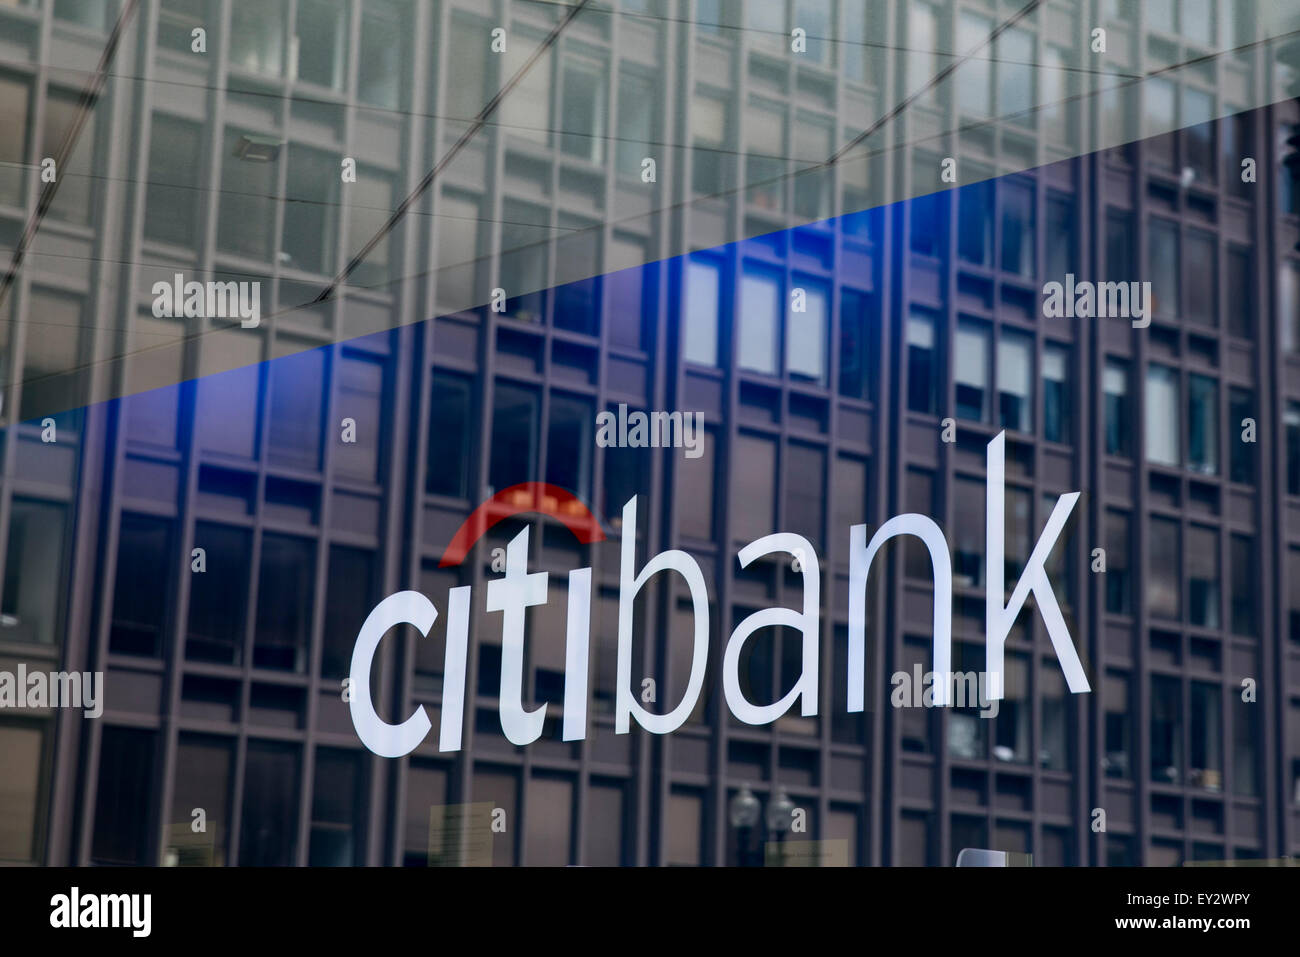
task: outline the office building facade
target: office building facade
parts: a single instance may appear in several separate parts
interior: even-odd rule
[[[767,809],[786,795],[804,823],[781,840],[819,842],[811,858],[854,864],[951,864],[966,846],[1031,853],[1037,865],[1118,865],[1280,858],[1300,851],[1300,277],[1300,205],[1284,160],[1300,112],[1247,4],[1044,3],[1000,33],[990,53],[952,65],[1024,6],[1001,3],[637,2],[569,13],[556,4],[178,0],[104,5],[48,2],[4,6],[0,107],[8,118],[0,230],[27,255],[6,295],[0,666],[105,672],[104,713],[0,711],[0,861],[55,864],[716,865],[765,859],[777,828],[741,833],[730,812],[745,788]],[[1059,495],[1083,493],[1047,566],[1092,691],[1072,696],[1033,602],[1008,639],[1001,708],[894,708],[891,675],[931,667],[932,569],[912,542],[886,548],[867,584],[867,710],[848,712],[849,527],[912,511],[935,518],[952,549],[954,670],[984,670],[985,446],[1006,432],[1006,582],[1015,584]],[[449,588],[472,585],[463,748],[441,753],[434,733],[409,757],[379,759],[358,741],[342,691],[359,625],[386,594],[414,588],[445,610]],[[637,562],[671,548],[691,554],[708,584],[710,656],[699,706],[674,734],[614,733],[622,505],[637,496]],[[741,568],[736,551],[775,530],[801,533],[820,557],[820,712],[750,727],[729,713],[720,682],[726,638],[753,611],[801,602],[802,572],[774,555]],[[526,526],[530,570],[550,572],[549,603],[528,614],[524,702],[549,705],[542,739],[518,749],[500,731],[501,617],[483,604],[501,550]],[[680,701],[690,671],[692,604],[684,582],[664,574],[643,589],[635,607],[633,690],[659,712]],[[411,628],[384,641],[372,677],[379,714],[395,722],[420,707],[441,722],[446,614],[423,639]],[[442,566],[454,534],[482,501],[525,481],[570,491],[600,519],[604,541],[580,544],[548,503],[494,526],[460,562]],[[567,572],[592,566],[589,724],[584,740],[561,737]],[[261,283],[262,324],[156,316],[152,284],[176,275]],[[1152,283],[1151,320],[1043,318],[1043,284],[1065,278]],[[597,445],[596,415],[620,409],[702,413],[702,452]],[[739,667],[751,701],[776,701],[799,676],[798,633],[771,628],[752,637]],[[42,194],[41,159],[76,143],[35,239],[23,238]],[[1117,82],[1098,93],[1088,37],[1106,28]],[[546,50],[482,124],[474,119],[537,50]],[[113,70],[98,68],[106,38],[127,12]],[[98,69],[106,83],[91,112],[77,98]],[[804,51],[792,56],[791,25],[807,31]]]

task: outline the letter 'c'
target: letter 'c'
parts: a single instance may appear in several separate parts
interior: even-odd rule
[[[422,637],[427,635],[437,616],[437,610],[428,598],[416,591],[402,591],[389,596],[374,608],[362,626],[355,644],[350,667],[350,713],[356,731],[361,741],[368,749],[382,757],[393,758],[404,756],[417,748],[432,726],[423,705],[419,707],[411,716],[397,726],[383,721],[374,709],[370,693],[370,675],[373,658],[380,641],[389,630],[398,624],[411,624],[418,629]]]

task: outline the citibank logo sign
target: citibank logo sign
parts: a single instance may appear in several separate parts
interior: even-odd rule
[[[695,559],[681,549],[661,552],[636,569],[634,540],[638,503],[636,496],[623,505],[620,556],[615,716],[615,733],[628,733],[633,721],[653,734],[667,734],[679,728],[695,708],[703,686],[708,655],[709,603],[703,574]],[[808,539],[794,533],[776,533],[756,540],[738,551],[741,568],[773,552],[798,556],[803,586],[802,608],[768,608],[747,616],[733,631],[724,650],[722,679],[726,703],[738,720],[751,725],[770,724],[798,704],[803,717],[818,715],[820,604],[820,564]],[[1004,642],[1027,598],[1032,594],[1072,694],[1091,690],[1044,566],[1080,495],[1076,492],[1060,496],[1008,601],[1004,602],[1004,433],[987,445],[986,528],[986,667],[989,699],[1003,699]],[[851,526],[847,691],[847,712],[864,710],[866,594],[868,572],[876,555],[888,540],[908,535],[918,537],[929,551],[934,585],[933,654],[935,705],[951,704],[952,567],[947,539],[932,518],[911,512],[891,518],[867,542],[865,525]],[[634,601],[653,575],[675,573],[685,581],[692,599],[694,631],[691,672],[683,697],[672,710],[662,714],[645,710],[632,691]],[[502,732],[514,745],[526,746],[541,737],[546,706],[526,710],[522,698],[525,652],[525,609],[547,603],[549,573],[527,571],[529,530],[523,530],[507,545],[504,575],[487,584],[486,610],[502,614],[502,654],[499,705]],[[357,734],[366,748],[383,757],[400,757],[416,750],[432,728],[422,705],[399,725],[383,721],[373,708],[369,679],[373,658],[381,640],[395,625],[410,624],[426,637],[439,612],[429,598],[416,591],[402,591],[381,600],[366,619],[355,642],[350,669],[350,712]],[[479,507],[454,538],[441,565],[456,565],[488,527],[511,514],[543,508],[561,518],[583,543],[604,540],[599,523],[584,505],[570,494],[540,482],[510,488]],[[589,670],[591,567],[569,571],[562,737],[566,742],[586,738]],[[758,629],[786,626],[802,633],[802,672],[790,692],[774,703],[749,702],[740,685],[739,664],[744,644]],[[459,751],[462,741],[471,585],[449,589],[439,751]]]

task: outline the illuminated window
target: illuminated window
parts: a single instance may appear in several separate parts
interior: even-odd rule
[[[741,281],[738,333],[737,363],[743,369],[769,374],[777,374],[777,339],[780,328],[779,319],[783,310],[782,281],[776,274],[747,265]]]
[[[1179,465],[1179,442],[1180,420],[1178,408],[1178,372],[1165,366],[1151,365],[1147,371],[1145,437],[1148,462],[1175,467]]]

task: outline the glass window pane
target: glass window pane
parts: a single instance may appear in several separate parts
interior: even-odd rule
[[[0,638],[6,641],[52,645],[62,639],[61,624],[65,601],[63,593],[67,556],[66,531],[66,506],[34,500],[15,498],[12,503],[3,585],[3,600],[0,604]]]
[[[781,280],[775,275],[747,267],[742,281],[739,323],[738,364],[741,368],[774,375],[777,371],[777,337],[779,329],[778,320],[782,310]]]
[[[537,447],[539,428],[537,395],[531,390],[499,383],[494,391],[494,400],[489,471],[489,484],[494,493],[523,482],[535,480]]]
[[[403,22],[410,14],[406,5],[384,0],[367,0],[362,7],[361,33],[358,60],[358,99],[368,105],[393,110],[399,109],[402,102],[401,94],[403,81],[407,73],[405,45],[403,41]],[[457,47],[458,52],[465,52],[465,47]],[[458,81],[464,77],[458,72]]]
[[[650,156],[655,137],[657,93],[658,88],[651,78],[625,69],[619,72],[618,93],[616,160],[616,172],[619,177],[640,182],[642,160]]]
[[[221,156],[221,195],[219,199],[217,244],[220,250],[264,263],[270,262],[273,255],[276,198],[278,194],[277,159],[268,162],[239,156],[239,143],[243,136],[261,136],[235,129],[226,129]]]
[[[163,863],[172,866],[225,866],[229,850],[229,822],[234,761],[234,742],[225,739],[182,733],[179,738],[173,772],[173,789],[170,833]],[[204,832],[194,833],[194,809],[203,809],[206,828]]]
[[[316,570],[315,547],[312,541],[284,535],[267,533],[262,537],[257,617],[253,657],[253,667],[302,673],[306,672],[311,630],[312,607],[314,602]]]
[[[33,421],[50,414],[78,408],[83,405],[88,376],[81,370],[83,329],[86,322],[82,297],[33,286],[27,312],[28,331],[23,360],[23,380],[19,414],[23,421]],[[63,430],[65,422],[60,416],[59,431]],[[72,428],[72,419],[68,417],[67,424]]]
[[[904,92],[909,96],[920,94],[917,101],[924,105],[935,105],[937,85],[931,85],[932,78],[939,72],[937,65],[937,52],[939,48],[939,14],[933,3],[917,1],[907,6],[907,43],[910,54],[905,58],[906,68],[906,88]]]
[[[501,126],[508,135],[548,145],[550,140],[551,116],[551,91],[553,64],[553,52],[549,49],[538,57],[529,70],[524,81],[515,86],[510,94],[501,101],[497,111]],[[504,85],[521,70],[542,44],[541,38],[512,31],[505,51],[494,59],[501,60],[500,84]],[[474,39],[475,44],[487,48],[485,36],[481,34]]]
[[[44,733],[42,726],[25,723],[0,724],[0,850],[0,861],[23,863],[34,862],[37,855],[36,840],[40,825],[38,821],[39,803],[45,788],[42,771]]]
[[[1181,680],[1169,676],[1151,675],[1150,776],[1153,781],[1164,784],[1180,784],[1182,775],[1182,719]]]
[[[427,447],[426,480],[426,493],[464,498],[468,493],[470,434],[472,421],[470,383],[466,378],[435,371],[431,388],[430,423]]]
[[[1249,390],[1234,387],[1229,390],[1229,405],[1227,434],[1230,453],[1230,479],[1234,482],[1253,485],[1255,481],[1255,454],[1256,442],[1246,441],[1248,425],[1247,420],[1254,420],[1254,394]]]
[[[1218,124],[1214,120],[1214,98],[1211,94],[1185,85],[1182,90],[1183,100],[1183,113],[1180,124],[1184,129],[1184,166],[1192,170],[1198,181],[1205,185],[1212,184],[1216,177],[1214,141],[1215,128]]]
[[[167,631],[173,569],[181,562],[174,540],[175,522],[164,518],[124,513],[120,522],[112,615],[109,642],[113,653],[158,657],[171,643]]]
[[[403,866],[444,866],[460,859],[459,854],[454,859],[433,856],[446,851],[447,828],[431,833],[431,823],[436,828],[442,823],[448,801],[448,773],[441,765],[412,758],[407,776],[406,789]],[[434,814],[438,814],[438,822],[434,823]]]
[[[1049,441],[1067,443],[1072,440],[1072,397],[1069,379],[1070,369],[1070,360],[1068,347],[1048,343],[1044,348],[1043,356],[1044,420],[1044,437]]]
[[[1222,791],[1223,757],[1222,720],[1221,706],[1222,692],[1220,687],[1203,682],[1193,681],[1190,689],[1189,784],[1194,787],[1200,787],[1213,791]]]
[[[625,863],[623,852],[625,827],[625,786],[615,783],[604,785],[594,783],[589,787],[586,811],[583,821],[585,840],[582,862],[589,866],[619,866]]]
[[[988,18],[969,11],[962,11],[957,27],[957,52],[962,55],[975,54],[958,68],[955,85],[957,92],[958,107],[962,113],[976,119],[985,118],[989,113],[991,78],[990,62],[986,45],[993,31],[993,22]],[[932,45],[928,49],[935,50],[940,48]]]
[[[872,301],[869,296],[845,288],[841,293],[840,338],[839,362],[840,366],[839,394],[849,397],[867,399],[871,397],[871,380],[874,372],[871,348],[874,332],[870,326],[872,318]]]
[[[104,729],[100,745],[98,782],[95,799],[94,828],[91,852],[92,861],[99,864],[140,865],[152,863],[146,859],[152,826],[152,815],[139,813],[142,807],[147,807],[151,797],[157,737],[155,732],[111,726]]]
[[[30,125],[31,88],[29,82],[0,73],[0,127],[6,131],[6,135],[0,138],[0,203],[21,208],[24,204],[24,186],[26,178],[28,138],[31,134]]]
[[[1106,612],[1127,615],[1132,613],[1131,520],[1127,514],[1107,510],[1105,518],[1106,570],[1105,574]]]
[[[698,866],[701,862],[701,853],[703,826],[703,800],[699,795],[675,789],[669,796],[666,863],[670,866]]]
[[[1167,169],[1172,169],[1175,161],[1175,136],[1167,134],[1176,127],[1176,84],[1162,77],[1149,77],[1142,83],[1145,111],[1145,134],[1149,138],[1148,156],[1153,165]]]
[[[690,258],[686,262],[686,300],[683,310],[683,324],[684,356],[686,361],[716,367],[718,360],[718,320],[721,306],[720,291],[720,266],[712,261]]]
[[[564,65],[561,126],[561,148],[564,153],[595,163],[602,163],[606,118],[605,98],[607,69],[589,62],[566,58]]]
[[[1186,261],[1184,275],[1186,279],[1186,318],[1189,323],[1209,327],[1217,326],[1217,254],[1215,237],[1198,232],[1188,232],[1184,249]]]
[[[1130,700],[1131,677],[1118,673],[1107,673],[1104,685],[1104,749],[1103,768],[1107,778],[1132,779],[1134,753],[1132,704]]]
[[[1257,797],[1260,792],[1261,763],[1259,743],[1261,739],[1259,711],[1254,702],[1241,701],[1241,695],[1231,695],[1230,700],[1232,705],[1233,741],[1233,771],[1232,794],[1240,796]]]
[[[229,55],[231,65],[247,71],[275,76],[281,75],[283,70],[283,53],[286,12],[283,0],[231,0],[230,50]]]
[[[395,263],[392,257],[391,234],[384,229],[398,206],[392,175],[364,166],[358,166],[356,183],[349,183],[345,195],[347,203],[348,231],[346,254],[347,262],[351,263],[374,237],[383,234],[383,238],[376,243],[356,265],[348,280],[349,285],[373,288],[382,292],[390,292],[386,285],[393,280]],[[463,249],[458,251],[461,256],[467,256],[467,251]]]
[[[986,421],[988,409],[989,330],[985,327],[963,322],[958,325],[954,355],[954,372],[956,403],[956,413],[958,417],[978,422]]]
[[[1032,277],[1035,272],[1035,231],[1034,190],[1032,186],[1008,180],[1000,186],[1002,210],[1001,225],[1001,268],[1006,272],[1025,277]]]
[[[932,414],[936,411],[938,373],[938,355],[936,347],[936,329],[933,315],[914,307],[908,316],[906,330],[908,410]]]
[[[247,749],[240,830],[239,866],[289,866],[296,863],[299,794],[300,752],[296,745],[264,742],[249,742]]]
[[[99,174],[95,160],[96,152],[97,111],[92,105],[84,111],[85,119],[78,133],[73,149],[58,171],[57,192],[47,215],[68,222],[86,225],[90,222]],[[81,94],[52,88],[47,91],[42,151],[44,157],[56,157],[66,136],[70,134],[79,114],[83,112],[80,105]]]
[[[364,863],[363,852],[365,821],[362,813],[366,781],[361,753],[322,747],[316,751],[309,845],[308,866],[359,866]]]
[[[982,266],[990,265],[993,242],[993,217],[994,185],[992,179],[961,187],[958,193],[958,255],[963,261]]]
[[[1251,250],[1243,248],[1229,246],[1227,254],[1227,288],[1225,298],[1227,305],[1227,324],[1230,334],[1245,339],[1253,339],[1255,323],[1255,281]]]
[[[752,541],[773,532],[775,519],[775,494],[776,452],[774,443],[768,439],[742,434],[736,438],[736,461],[747,463],[744,468],[732,470],[732,502],[745,503],[745,507],[734,511],[733,532],[738,539]]]
[[[1107,360],[1103,376],[1105,400],[1105,449],[1107,454],[1126,456],[1131,455],[1131,406],[1128,390],[1129,373],[1127,363],[1116,360]]]
[[[1181,552],[1179,547],[1180,531],[1177,521],[1152,517],[1150,529],[1150,550],[1148,558],[1148,571],[1147,600],[1149,613],[1157,617],[1176,619],[1181,618]]]
[[[527,796],[527,832],[525,836],[526,862],[529,866],[563,867],[571,862],[571,838],[574,803],[573,784],[569,780],[537,775],[529,781]]]
[[[1147,371],[1145,439],[1148,462],[1175,467],[1179,465],[1179,442],[1180,420],[1178,409],[1178,389],[1177,372],[1167,367],[1152,364]]]
[[[496,59],[487,40],[491,26],[485,21],[474,20],[458,15],[452,15],[448,39],[448,49],[456,50],[455,69],[455,82],[447,84],[444,94],[446,105],[450,118],[464,122],[453,124],[457,136],[477,116],[492,96],[488,89],[492,76],[492,67]],[[535,69],[543,67],[539,62]]]
[[[337,394],[336,398],[338,415],[353,419],[356,425],[355,441],[334,444],[332,469],[336,477],[343,477],[370,484],[377,483],[381,476],[381,455],[384,449],[386,433],[384,409],[384,396],[386,369],[384,361],[344,350],[338,360]]]
[[[1290,495],[1300,495],[1300,403],[1287,402],[1284,414],[1284,425],[1286,437],[1286,492]]]
[[[1004,332],[998,341],[998,383],[999,427],[1022,432],[1032,432],[1032,388],[1033,340],[1027,336]]]
[[[785,509],[784,528],[807,538],[815,547],[824,540],[823,527],[824,523],[826,456],[823,450],[798,443],[791,443],[786,446]]]
[[[284,264],[293,268],[321,274],[333,272],[337,239],[338,188],[340,184],[339,163],[335,156],[291,143],[288,152],[288,167],[285,197],[281,258]]]
[[[1188,380],[1188,465],[1192,470],[1209,475],[1218,474],[1219,431],[1218,426],[1218,388],[1216,380],[1204,376],[1192,374]]]
[[[348,5],[326,0],[297,0],[296,28],[291,50],[295,62],[297,79],[336,90],[342,88],[345,77]],[[384,52],[385,59],[391,56],[392,50]]]
[[[323,678],[341,679],[349,675],[352,651],[361,626],[380,599],[376,555],[364,549],[335,545],[330,547],[322,640],[321,674]]]
[[[1234,534],[1230,538],[1231,604],[1231,629],[1234,634],[1253,637],[1257,635],[1256,599],[1258,578],[1257,551],[1254,537]]]
[[[998,114],[1016,125],[1032,127],[1036,121],[1033,113],[1035,68],[1034,34],[1021,28],[1011,28],[1002,33],[996,40],[998,80]]]
[[[250,583],[252,535],[250,531],[200,521],[195,528],[194,547],[204,549],[204,573],[192,573],[191,581],[185,654],[186,659],[234,665],[241,661],[246,628],[245,621]]]
[[[560,395],[552,395],[550,402],[550,421],[547,436],[546,482],[568,490],[584,501],[590,501],[594,416],[590,403],[578,399]]]
[[[324,350],[314,349],[280,357],[269,363],[270,391],[269,437],[267,457],[274,464],[313,472],[320,468],[320,449],[324,410],[323,383],[327,380]]]
[[[713,541],[716,520],[714,502],[716,477],[715,454],[718,433],[706,430],[700,448],[702,454],[696,458],[683,458],[677,471],[678,479],[678,534],[706,541]],[[607,510],[607,514],[620,514],[624,500],[613,502],[618,510]],[[638,521],[646,520],[639,515]]]
[[[201,129],[200,125],[155,112],[150,129],[150,144],[144,228],[144,236],[149,239],[192,248],[196,247],[200,202],[200,181],[204,168],[200,158]]]
[[[793,309],[787,310],[786,335],[786,365],[788,374],[793,378],[808,380],[824,385],[827,377],[826,347],[829,318],[829,306],[827,292],[823,286],[802,282],[805,293],[805,312],[797,312]]]
[[[1220,628],[1220,583],[1218,541],[1218,534],[1212,530],[1193,525],[1188,531],[1188,593],[1189,619],[1192,625],[1215,629]]]
[[[1064,277],[1075,269],[1077,264],[1075,248],[1076,231],[1073,200],[1050,195],[1047,203],[1046,266],[1046,275],[1051,280],[1064,282]]]
[[[1152,286],[1152,312],[1155,317],[1165,319],[1176,319],[1180,311],[1179,290],[1181,274],[1179,270],[1179,231],[1177,225],[1164,220],[1151,219],[1148,233],[1148,257]]]

